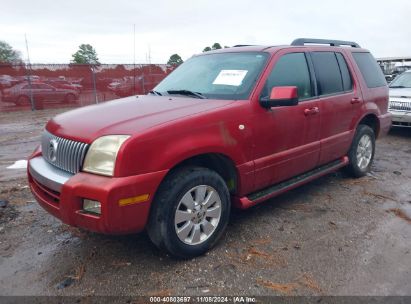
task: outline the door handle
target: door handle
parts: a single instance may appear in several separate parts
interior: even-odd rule
[[[312,115],[316,114],[320,112],[318,107],[312,107],[314,108],[304,109],[304,113],[307,117],[307,115]]]
[[[361,99],[357,97],[355,97],[351,99],[351,104],[357,104],[361,102]]]

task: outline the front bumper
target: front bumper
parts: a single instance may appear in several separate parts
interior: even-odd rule
[[[127,234],[142,231],[147,223],[151,203],[158,186],[168,171],[167,170],[127,177],[107,177],[81,172],[74,175],[56,168],[44,160],[42,156],[38,155],[29,160],[28,169],[28,176],[30,188],[37,201],[44,209],[67,224],[93,231],[108,234]],[[97,215],[84,212],[82,208],[84,198],[101,202],[101,214]],[[119,201],[123,199],[144,195],[149,194],[148,199],[142,202],[120,206]]]
[[[392,125],[394,126],[411,127],[411,111],[400,111],[390,110],[390,112],[392,115]]]

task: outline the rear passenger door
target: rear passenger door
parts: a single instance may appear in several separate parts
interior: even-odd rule
[[[321,115],[320,138],[321,149],[319,163],[321,165],[337,159],[347,154],[350,146],[354,130],[355,122],[361,114],[362,101],[360,89],[355,82],[346,59],[342,52],[324,51],[315,51],[310,53],[315,75],[318,98],[318,103]]]

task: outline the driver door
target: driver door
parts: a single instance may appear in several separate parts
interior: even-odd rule
[[[258,111],[254,126],[255,150],[255,186],[256,190],[285,180],[315,168],[318,164],[320,152],[320,109],[314,93],[314,88],[305,52],[287,53],[279,53],[274,57],[272,69],[265,82],[260,98],[269,95],[272,87],[281,86],[298,86],[299,105],[274,107],[268,110],[261,107]]]

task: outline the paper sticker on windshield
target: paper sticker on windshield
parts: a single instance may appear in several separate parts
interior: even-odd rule
[[[215,79],[213,83],[214,84],[219,85],[223,85],[240,86],[248,71],[246,70],[221,70],[217,77]]]

